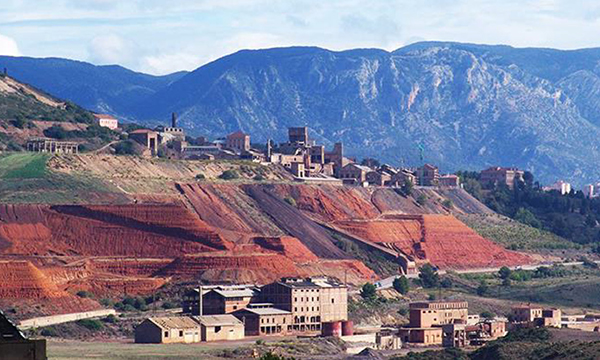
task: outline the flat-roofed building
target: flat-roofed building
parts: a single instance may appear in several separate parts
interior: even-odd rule
[[[135,343],[192,343],[201,341],[200,327],[198,323],[190,317],[179,317],[174,316],[170,317],[156,317],[146,319],[135,328]]]
[[[252,304],[248,307],[234,312],[233,314],[245,324],[245,336],[274,335],[285,335],[293,331],[292,327],[293,323],[292,321],[293,317],[292,312],[272,307],[262,307],[261,304]]]
[[[442,345],[443,333],[443,329],[440,327],[433,327],[429,328],[401,328],[399,331],[399,335],[403,341],[409,343],[413,343],[425,345]]]
[[[152,130],[146,129],[139,129],[133,131],[129,133],[129,138],[137,142],[151,151],[152,156],[156,155],[158,148],[159,141],[158,140],[158,132]]]
[[[244,133],[240,131],[238,131],[231,134],[227,135],[226,140],[226,147],[233,150],[237,153],[246,152],[250,150],[250,135]]]
[[[521,306],[516,306],[512,308],[512,318],[513,322],[533,322],[537,318],[541,318],[543,313],[543,308],[541,307],[529,305],[519,305]]]
[[[439,170],[436,166],[429,164],[425,164],[424,166],[417,168],[416,173],[416,178],[418,185],[423,186],[439,186]]]
[[[200,325],[201,333],[201,340],[209,342],[211,341],[234,340],[240,340],[244,338],[244,324],[236,317],[230,314],[222,314],[220,315],[212,315],[194,316],[193,319]]]
[[[275,307],[291,312],[293,316],[292,331],[321,331],[321,322],[346,321],[348,317],[347,308],[347,290],[346,286],[331,278],[319,277],[311,278],[284,278],[277,282],[266,285],[261,288],[261,301],[273,303]]]
[[[515,182],[523,181],[524,171],[515,168],[499,167],[491,167],[480,172],[480,182],[484,188],[492,188],[496,186],[505,186],[512,190],[514,187]]]
[[[439,177],[439,186],[446,187],[459,187],[460,185],[460,179],[457,175],[451,174],[447,174]]]
[[[412,303],[409,305],[410,319],[410,326],[422,328],[431,327],[435,325],[441,325],[453,323],[468,323],[468,302],[464,301],[445,302],[441,301],[439,302],[422,302]]]
[[[95,114],[93,115],[98,126],[108,128],[112,130],[116,130],[118,127],[118,120],[112,116],[107,114]]]

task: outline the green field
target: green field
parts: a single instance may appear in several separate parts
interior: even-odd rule
[[[518,250],[538,250],[577,249],[581,248],[581,246],[547,231],[541,230],[498,215],[460,215],[459,219],[482,236],[500,244],[507,248]]]
[[[0,201],[4,203],[47,203],[51,204],[84,203],[92,201],[102,202],[107,201],[116,202],[125,201],[124,197],[116,187],[88,174],[70,175],[51,171],[47,167],[47,163],[52,155],[36,153],[15,153],[0,156]]]
[[[18,153],[14,154],[11,154],[0,157],[0,178],[5,179],[39,179],[44,178],[47,174],[46,164],[51,155],[46,154],[32,153]]]

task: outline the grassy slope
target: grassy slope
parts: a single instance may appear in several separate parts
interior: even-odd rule
[[[461,215],[459,218],[482,236],[501,244],[507,248],[519,250],[565,249],[576,249],[580,247],[579,245],[546,231],[537,229],[510,219],[497,215]]]
[[[73,203],[80,203],[92,200],[102,201],[102,197],[115,201],[123,200],[116,189],[95,177],[91,176],[60,174],[49,170],[46,165],[50,155],[35,153],[14,153],[0,156],[0,201],[6,203],[50,203],[54,204]]]

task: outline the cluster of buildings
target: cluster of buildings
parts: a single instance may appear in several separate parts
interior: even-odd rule
[[[512,308],[511,320],[511,324],[516,327],[550,327],[561,328],[562,314],[561,309],[553,308],[544,308],[532,305],[520,305]]]
[[[303,334],[345,335],[353,332],[352,323],[348,321],[347,300],[347,287],[335,279],[324,277],[287,278],[259,287],[252,285],[222,285],[202,287],[186,292],[182,301],[183,311],[187,316],[147,319],[136,328],[135,341],[141,343],[189,342],[224,340],[235,340],[250,336],[261,336]]]
[[[558,191],[561,195],[565,195],[570,194],[573,188],[572,188],[571,184],[562,180],[559,180],[553,184],[542,188],[545,191]],[[588,184],[583,186],[582,192],[586,198],[593,198],[600,197],[600,182],[595,184]]]
[[[399,335],[403,342],[417,345],[432,346],[462,347],[471,344],[480,344],[506,335],[506,321],[499,319],[482,319],[477,315],[469,315],[468,310],[468,303],[464,301],[457,301],[445,302],[439,301],[437,302],[418,302],[409,304],[409,324],[399,330]]]

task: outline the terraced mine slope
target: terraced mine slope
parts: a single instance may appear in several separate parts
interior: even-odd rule
[[[283,276],[329,275],[358,285],[379,278],[373,269],[386,276],[398,269],[396,256],[413,258],[419,264],[429,262],[443,269],[461,269],[530,263],[528,256],[507,250],[476,234],[454,217],[493,214],[490,210],[462,190],[415,189],[413,195],[406,197],[389,188],[365,188],[342,186],[296,184],[283,169],[242,162],[174,161],[103,155],[53,156],[25,154],[14,154],[0,159],[0,177],[18,184],[33,180],[51,184],[61,196],[46,197],[35,191],[39,186],[24,188],[17,194],[7,191],[0,209],[0,259],[11,272],[27,269],[35,281],[20,281],[20,276],[12,276],[0,296],[0,304],[15,304],[20,297],[42,307],[26,307],[38,314],[51,314],[91,308],[99,304],[71,295],[82,290],[92,292],[99,298],[150,293],[164,284],[175,281],[267,283]],[[68,199],[74,179],[84,179],[97,185],[82,188],[77,199]],[[359,243],[373,259],[351,251],[339,238]],[[234,181],[217,180],[220,174],[229,168],[238,171],[241,177]],[[266,182],[253,180],[258,173],[271,181]],[[385,258],[387,266],[376,266],[375,262]],[[196,180],[198,174],[205,174],[205,180]]]

